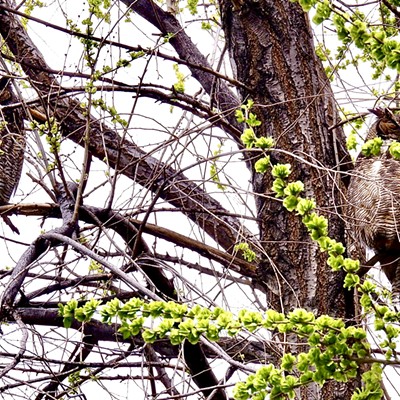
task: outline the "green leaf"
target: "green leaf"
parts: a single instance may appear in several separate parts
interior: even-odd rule
[[[241,109],[237,109],[235,112],[235,116],[238,122],[241,123],[245,122],[245,116],[242,110]]]
[[[266,156],[258,160],[257,161],[254,166],[256,172],[259,173],[266,173],[269,168],[271,164],[270,161],[270,156]]]
[[[142,333],[142,337],[145,342],[150,344],[153,343],[157,340],[157,336],[156,332],[153,331],[149,329],[147,329]]]
[[[291,171],[291,165],[289,164],[276,164],[272,169],[271,173],[274,178],[285,179],[290,175]]]
[[[284,197],[284,188],[286,187],[286,183],[283,179],[279,178],[278,178],[274,180],[271,190],[276,193],[276,197]]]
[[[350,290],[352,288],[356,286],[360,281],[360,277],[357,275],[350,273],[349,273],[345,276],[344,283],[344,287]]]
[[[389,151],[393,158],[397,160],[400,160],[400,143],[396,141],[394,142],[392,142],[389,148]]]
[[[291,371],[296,361],[296,357],[291,354],[286,354],[282,357],[281,364],[281,368],[285,370],[286,371]]]
[[[304,309],[296,309],[294,310],[288,314],[288,317],[289,321],[295,324],[301,324],[305,323],[308,324],[314,322],[315,318],[315,315],[311,312]]]
[[[297,207],[299,200],[297,196],[288,195],[283,201],[283,206],[290,212],[294,211]]]
[[[238,382],[235,386],[233,390],[233,396],[235,400],[247,400],[250,398],[250,394],[246,383],[244,382]]]
[[[185,337],[182,335],[180,333],[178,329],[173,329],[170,334],[170,341],[172,345],[178,345],[182,343],[184,341]]]
[[[298,1],[304,12],[306,12],[310,11],[311,8],[315,6],[316,2],[316,0],[300,0]]]
[[[376,156],[380,155],[382,144],[383,146],[383,141],[379,136],[375,138],[367,141],[362,147],[362,154],[366,156],[367,157]]]
[[[316,13],[312,20],[316,25],[320,24],[324,21],[329,18],[332,10],[331,11],[331,6],[329,0],[324,0],[323,2],[319,2],[317,5],[316,9]]]
[[[304,192],[304,185],[301,181],[298,181],[294,182],[289,182],[284,190],[284,194],[288,196],[298,196],[303,190]]]
[[[360,261],[358,260],[354,260],[347,258],[345,258],[343,262],[343,268],[346,272],[351,273],[356,273],[359,271],[360,267]]]
[[[249,113],[247,120],[246,118],[246,123],[251,127],[256,127],[261,125],[261,121],[258,120],[257,116],[253,113]]]
[[[312,199],[308,199],[300,198],[296,210],[300,216],[301,214],[302,216],[311,212],[316,206],[316,204],[314,200]]]
[[[356,150],[357,146],[357,137],[355,133],[356,132],[352,132],[348,137],[346,141],[346,146],[348,150]]]
[[[211,341],[218,341],[219,339],[219,329],[214,325],[209,325],[208,329],[206,333],[206,337]]]
[[[274,139],[271,137],[261,137],[256,140],[255,145],[256,148],[264,149],[269,149],[273,147],[274,145]]]
[[[243,143],[246,147],[247,148],[251,148],[253,147],[255,143],[257,138],[256,137],[253,129],[251,128],[248,128],[244,129],[243,133],[240,138]]]

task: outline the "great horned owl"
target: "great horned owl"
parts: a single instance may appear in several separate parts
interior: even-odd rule
[[[7,204],[16,188],[20,179],[24,159],[25,145],[25,138],[23,126],[23,118],[20,110],[15,108],[0,107],[0,205]],[[11,81],[7,76],[0,78],[0,105],[5,106],[17,102],[17,98],[13,92]]]
[[[400,161],[393,159],[387,150],[382,149],[381,155],[376,157],[368,158],[361,155],[357,160],[356,165],[351,177],[348,192],[347,228],[351,237],[373,250],[380,262],[381,266],[392,285],[392,291],[395,296],[400,296]],[[370,129],[366,139],[372,139],[378,136],[385,142],[384,147],[391,140],[400,140],[400,117],[394,115],[387,109],[369,110],[378,117]]]

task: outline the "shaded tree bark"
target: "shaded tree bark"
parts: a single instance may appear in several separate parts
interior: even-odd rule
[[[287,1],[237,1],[222,0],[220,4],[231,61],[236,72],[235,78],[244,83],[249,90],[239,88],[242,99],[251,98],[256,104],[255,111],[262,124],[257,131],[258,135],[274,137],[277,149],[288,151],[292,156],[275,151],[270,158],[275,163],[291,163],[293,171],[291,181],[300,180],[306,184],[306,197],[315,198],[321,212],[329,218],[329,235],[345,243],[344,226],[341,211],[346,180],[342,173],[351,168],[351,161],[344,145],[344,134],[341,128],[330,130],[339,120],[332,90],[321,63],[315,54],[311,30],[308,19],[298,4]],[[297,215],[288,213],[278,201],[270,201],[272,180],[269,174],[262,175],[254,173],[253,178],[254,189],[260,196],[257,203],[261,239],[265,249],[265,257],[259,265],[260,278],[266,287],[267,301],[273,308],[287,312],[299,306],[316,311],[317,315],[328,313],[337,317],[352,319],[354,315],[352,294],[343,290],[343,275],[332,271],[326,263],[326,258],[310,240],[308,232]],[[325,386],[320,397],[326,399],[350,398],[355,384],[334,384]],[[312,165],[302,162],[303,159],[309,161]],[[305,396],[313,396],[315,392]]]
[[[344,242],[344,227],[340,215],[340,190],[344,190],[341,174],[350,158],[344,147],[344,135],[341,129],[329,130],[339,119],[335,106],[333,94],[321,63],[315,54],[308,18],[297,4],[284,1],[265,1],[258,2],[243,2],[235,7],[235,2],[223,1],[221,5],[231,60],[237,72],[237,78],[251,90],[240,89],[242,99],[251,98],[257,104],[256,112],[262,124],[258,131],[259,135],[274,137],[277,148],[291,152],[295,158],[275,152],[272,156],[274,162],[291,163],[294,168],[290,179],[303,181],[306,186],[306,195],[315,199],[321,209],[330,218],[330,235]],[[263,195],[274,195],[270,190],[271,182],[269,175],[253,174],[253,180],[255,191],[261,195],[258,199],[258,211],[260,219],[261,239],[271,261],[266,261],[259,267],[264,283],[271,289],[267,292],[268,302],[279,310],[282,304],[285,311],[300,306],[326,313],[334,310],[342,317],[352,310],[346,310],[341,277],[326,266],[325,258],[310,241],[308,234],[297,215],[289,215],[279,202],[267,200]],[[301,158],[311,162],[313,166],[302,163]]]

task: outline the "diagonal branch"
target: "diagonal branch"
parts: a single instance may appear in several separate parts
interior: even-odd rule
[[[44,254],[47,249],[54,244],[54,241],[52,242],[43,236],[39,236],[28,248],[22,255],[13,269],[10,277],[0,298],[0,320],[9,315],[13,311],[14,301],[28,273],[31,266],[40,256]],[[77,224],[71,223],[72,219],[71,209],[73,209],[73,199],[67,196],[62,185],[60,184],[57,189],[57,199],[59,203],[63,222],[61,227],[56,228],[46,234],[49,235],[53,234],[68,237],[72,236],[77,231]]]
[[[214,94],[218,108],[230,124],[237,127],[242,130],[240,125],[234,116],[234,111],[239,107],[240,103],[237,96],[229,89],[225,82],[205,71],[192,66],[195,65],[201,65],[211,70],[211,67],[206,58],[192,41],[173,14],[165,11],[151,0],[121,0],[128,8],[133,10],[143,18],[154,26],[164,35],[173,35],[169,41],[181,59],[185,60],[190,63],[188,67],[193,76],[210,96]],[[232,138],[239,144],[241,144],[239,135]]]
[[[163,239],[181,247],[189,249],[199,254],[249,278],[256,278],[256,266],[252,263],[246,261],[234,255],[231,255],[214,247],[180,234],[170,229],[147,222],[145,223],[141,220],[133,218],[128,218],[121,214],[113,210],[109,210],[87,205],[80,208],[80,220],[92,224],[101,225],[113,230],[119,234],[129,247],[133,248],[133,242],[138,229],[141,227],[143,232],[158,238]],[[36,203],[34,204],[25,204],[0,206],[0,213],[8,215],[42,216],[43,217],[60,218],[61,214],[57,205],[46,203]],[[131,257],[137,257],[144,253],[148,253],[149,249],[143,247]],[[163,286],[168,286],[167,282],[163,282]]]
[[[253,363],[269,363],[279,360],[282,356],[281,351],[276,343],[268,341],[255,341],[244,339],[226,337],[220,339],[218,344],[229,356],[238,361]],[[139,348],[146,344],[139,335],[132,338],[124,339],[118,331],[119,325],[115,324],[108,325],[94,319],[89,322],[81,323],[74,319],[70,329],[78,330],[87,337],[95,337],[97,341],[128,343],[134,342]],[[28,325],[48,326],[64,328],[63,319],[58,313],[58,309],[30,308],[19,308],[19,315],[24,323]],[[169,339],[162,339],[156,341],[153,345],[154,350],[164,358],[173,359],[179,357],[179,347],[171,345]],[[214,348],[200,344],[208,358],[214,358],[220,354]],[[10,320],[13,320],[11,315]]]
[[[92,154],[101,160],[107,159],[109,163],[115,170],[154,192],[162,188],[159,192],[160,197],[175,206],[187,210],[203,209],[209,213],[200,214],[187,212],[186,215],[206,232],[222,247],[228,251],[232,251],[234,245],[241,236],[252,237],[251,233],[245,230],[237,218],[221,214],[219,218],[215,218],[214,212],[227,212],[222,206],[183,174],[147,154],[133,143],[120,137],[117,132],[99,123],[95,118],[91,118],[91,127],[89,149]],[[49,68],[42,55],[32,41],[20,22],[10,11],[0,11],[0,32],[9,48],[35,86],[41,96],[46,96],[49,91],[59,88],[56,77],[48,72]],[[50,99],[52,111],[61,124],[63,134],[76,143],[83,146],[85,129],[87,122],[87,118],[78,101],[73,99]],[[229,95],[222,90],[228,98],[219,101],[228,108],[236,107],[235,97],[229,91]],[[0,5],[11,6],[9,1],[1,0]],[[208,84],[210,85],[213,77],[209,76]],[[200,76],[207,75],[204,71]]]

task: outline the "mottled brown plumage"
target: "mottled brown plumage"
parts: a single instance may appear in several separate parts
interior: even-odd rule
[[[348,192],[348,229],[351,236],[356,240],[375,251],[381,261],[382,267],[392,286],[393,293],[399,296],[400,292],[400,162],[392,158],[388,151],[383,151],[380,156],[369,158],[360,155],[350,181]],[[370,129],[367,140],[379,136],[385,141],[392,140],[400,140],[400,116],[395,116],[387,109],[369,110],[378,117]]]
[[[385,140],[389,139],[398,140],[400,132],[400,115],[395,115],[387,108],[384,109],[380,108],[375,109],[370,109],[369,111],[378,117],[377,119],[371,128],[368,135],[373,137],[367,137],[366,141],[374,137],[378,136]]]
[[[25,145],[25,138],[23,126],[23,118],[20,110],[15,108],[10,108],[4,107],[18,101],[12,89],[12,84],[10,78],[2,77],[0,80],[0,104],[2,107],[0,107],[0,205],[7,204],[16,188],[20,179],[24,159]]]

